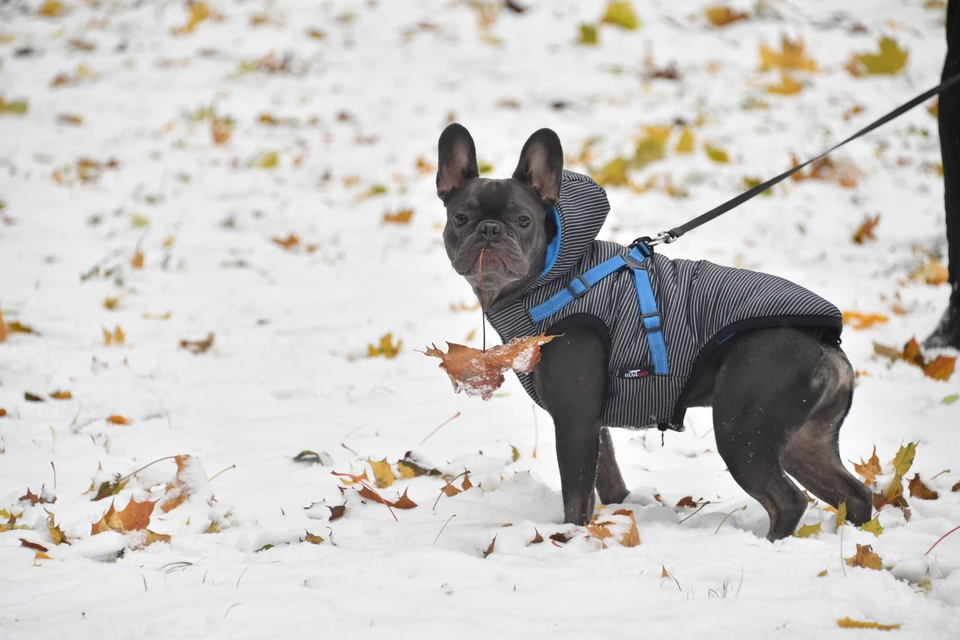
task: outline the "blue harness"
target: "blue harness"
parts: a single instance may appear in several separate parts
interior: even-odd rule
[[[572,302],[582,297],[595,285],[606,277],[624,268],[632,268],[644,332],[651,353],[655,375],[669,375],[669,367],[666,346],[662,331],[662,321],[657,306],[649,276],[642,263],[652,254],[652,250],[643,242],[633,245],[626,255],[617,255],[593,267],[569,282],[564,288],[544,302],[530,309],[529,314],[534,322],[538,323],[552,316]]]

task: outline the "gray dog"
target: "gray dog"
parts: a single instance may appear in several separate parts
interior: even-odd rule
[[[681,429],[687,406],[712,406],[718,450],[736,482],[768,511],[770,522],[767,539],[778,540],[794,532],[808,501],[787,473],[815,495],[834,506],[846,502],[848,519],[858,526],[872,517],[871,491],[844,468],[838,449],[839,430],[851,404],[855,373],[839,346],[841,314],[832,304],[791,282],[767,274],[718,266],[705,261],[673,260],[654,253],[642,240],[628,246],[595,240],[610,208],[602,188],[586,176],[563,170],[563,152],[557,135],[548,128],[535,132],[526,143],[511,179],[480,179],[473,140],[465,127],[453,123],[440,135],[437,192],[448,212],[443,241],[454,269],[468,281],[483,304],[487,318],[504,340],[543,333],[559,336],[542,348],[542,359],[532,375],[519,375],[526,392],[554,418],[565,522],[582,525],[592,517],[596,491],[604,504],[619,504],[629,495],[616,461],[608,427]],[[483,249],[482,288],[478,273]]]

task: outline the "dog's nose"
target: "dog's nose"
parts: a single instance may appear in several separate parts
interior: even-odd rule
[[[491,239],[501,234],[502,232],[502,227],[499,222],[487,220],[480,223],[476,232],[481,236],[487,239]]]

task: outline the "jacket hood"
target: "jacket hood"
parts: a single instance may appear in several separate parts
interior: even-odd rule
[[[603,225],[610,208],[604,189],[588,176],[570,171],[563,170],[559,202],[548,215],[553,215],[557,230],[557,234],[547,247],[545,268],[540,277],[531,285],[529,290],[539,287],[569,273],[574,266],[579,262],[593,242]]]

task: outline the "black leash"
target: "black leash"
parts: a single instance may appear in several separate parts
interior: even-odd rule
[[[830,153],[850,142],[861,137],[905,113],[935,95],[942,93],[960,83],[960,74],[957,74],[885,115],[819,155],[763,183],[758,185],[713,209],[673,229],[659,233],[656,238],[642,237],[631,243],[631,247],[641,243],[651,246],[662,243],[672,243],[686,233],[714,219],[746,202],[815,162],[825,157]]]

